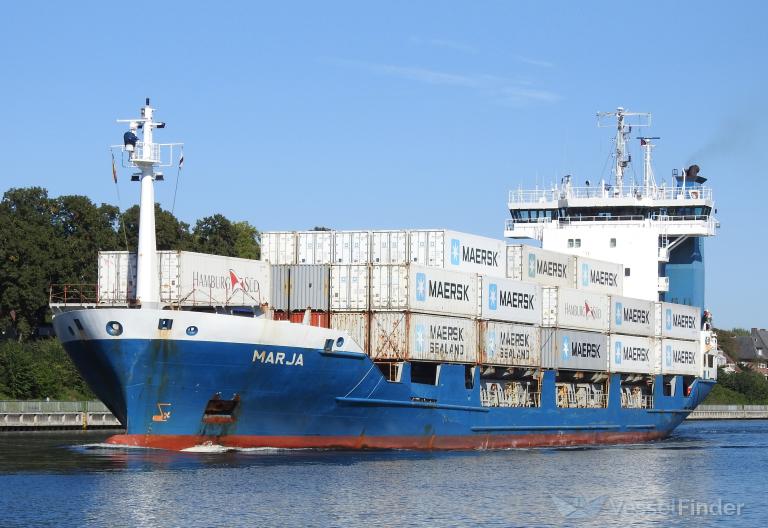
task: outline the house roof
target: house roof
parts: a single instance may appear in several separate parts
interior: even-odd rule
[[[762,355],[758,355],[758,347],[753,336],[735,336],[736,346],[735,356],[738,361],[754,361],[762,357],[765,358],[765,349],[761,347]]]

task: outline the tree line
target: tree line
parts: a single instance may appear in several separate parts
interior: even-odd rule
[[[76,195],[50,197],[46,189],[40,187],[10,188],[0,200],[0,336],[13,335],[21,341],[33,335],[36,329],[49,323],[48,294],[50,284],[95,284],[97,280],[97,252],[112,250],[136,251],[138,238],[139,206],[135,205],[121,214],[117,206],[104,203],[97,205],[86,196]],[[234,222],[220,214],[204,217],[191,226],[155,204],[157,247],[161,250],[184,250],[254,259],[260,257],[260,232],[247,221]]]

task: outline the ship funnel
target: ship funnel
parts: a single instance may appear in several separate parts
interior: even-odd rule
[[[697,164],[693,164],[685,170],[686,176],[686,180],[693,181],[697,178],[700,168]]]

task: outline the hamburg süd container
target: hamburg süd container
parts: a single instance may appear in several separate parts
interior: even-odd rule
[[[610,317],[608,295],[566,288],[543,287],[542,292],[542,318],[544,326],[556,326],[562,328],[602,331],[608,331]]]
[[[297,233],[289,231],[276,231],[274,232],[263,232],[261,235],[261,260],[274,264],[293,264],[297,263]]]
[[[369,309],[369,277],[370,267],[365,264],[336,264],[331,267],[331,309],[335,311],[364,311]]]
[[[481,362],[485,364],[511,366],[524,366],[539,367],[541,358],[541,331],[539,327],[528,325],[507,323],[491,321],[481,321],[480,326],[480,348]]]
[[[576,288],[584,290],[614,295],[623,295],[624,266],[622,264],[592,259],[580,256],[576,258],[576,268],[577,272],[576,281]]]
[[[474,317],[478,315],[477,274],[454,272],[410,264],[398,266],[390,266],[373,265],[371,271],[371,310],[398,310]]]
[[[136,299],[136,276],[137,254],[124,251],[99,251],[98,256],[98,302],[109,304],[128,304]]]
[[[616,333],[627,335],[636,335],[640,336],[653,337],[655,334],[656,302],[612,295],[611,300],[610,331]]]
[[[534,324],[539,325],[542,321],[542,307],[541,288],[538,284],[513,280],[499,277],[481,276],[481,318],[491,320]]]
[[[608,336],[600,333],[561,329],[542,329],[542,367],[549,369],[607,371],[609,365]]]
[[[700,335],[701,326],[700,321],[701,313],[698,307],[662,302],[657,304],[657,320],[661,327],[660,332],[661,336],[667,338],[690,340],[698,340]]]
[[[649,337],[634,336],[615,334],[610,334],[610,372],[628,373],[654,374],[657,361],[659,340]]]
[[[311,231],[302,231],[297,233],[297,264],[331,264],[333,261],[333,232],[326,230],[315,230]]]
[[[701,344],[697,341],[690,341],[674,339],[663,339],[661,343],[661,370],[662,374],[676,374],[696,376],[700,376],[703,365],[701,349]]]
[[[507,246],[507,277],[516,280],[533,282],[547,286],[556,286],[570,288],[576,287],[575,256],[550,251],[529,245],[517,244]]]
[[[473,319],[401,312],[375,312],[371,314],[370,355],[374,360],[391,359],[454,362],[478,362],[477,323]]]

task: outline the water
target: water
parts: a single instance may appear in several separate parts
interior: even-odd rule
[[[0,435],[0,526],[128,526],[132,527],[201,526],[451,526],[464,525],[497,526],[762,526],[768,518],[768,474],[768,421],[685,422],[669,440],[632,446],[475,452],[426,453],[394,451],[364,452],[257,450],[238,452],[177,453],[137,449],[113,449],[99,444],[108,435],[101,433],[49,433]]]

